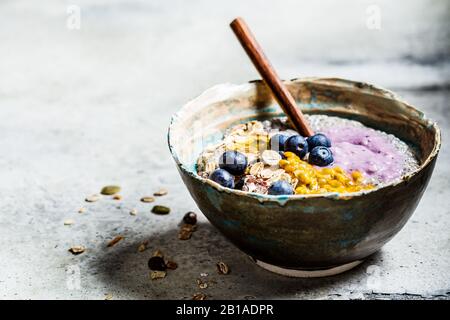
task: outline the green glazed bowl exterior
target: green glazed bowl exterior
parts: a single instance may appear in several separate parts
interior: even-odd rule
[[[394,134],[414,147],[421,164],[418,170],[394,183],[374,190],[345,194],[330,193],[317,195],[270,196],[227,189],[197,175],[195,169],[196,159],[206,145],[220,140],[225,129],[231,125],[253,119],[263,119],[283,115],[263,82],[257,81],[241,85],[224,84],[212,88],[187,104],[173,116],[168,135],[169,147],[177,165],[181,177],[199,208],[214,226],[228,239],[240,249],[257,260],[285,268],[312,270],[330,268],[365,258],[378,250],[403,227],[416,208],[425,190],[432,173],[440,147],[440,132],[438,126],[419,111],[388,91],[368,84],[333,78],[303,78],[285,82],[304,113],[335,115],[358,120],[369,126]]]

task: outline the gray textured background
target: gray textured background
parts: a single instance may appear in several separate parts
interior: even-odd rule
[[[38,1],[2,0],[0,4],[0,238],[0,298],[102,299],[109,293],[116,299],[143,298],[190,298],[194,293],[204,291],[210,299],[261,298],[363,299],[376,298],[427,298],[448,299],[450,295],[450,182],[450,152],[448,140],[450,129],[450,38],[448,1],[346,1],[345,8],[342,1],[139,1],[135,0],[61,1]],[[178,222],[187,210],[197,210],[178,176],[166,145],[166,129],[171,115],[185,102],[214,84],[225,82],[241,83],[258,77],[227,25],[237,14],[245,17],[283,78],[303,76],[335,76],[376,83],[396,91],[408,101],[417,105],[441,125],[444,142],[433,178],[415,214],[401,232],[377,254],[355,269],[339,276],[321,279],[290,279],[262,271],[230,244],[201,216],[199,229],[190,241],[178,241],[177,236]],[[180,265],[161,281],[149,281],[146,263],[153,249],[161,249]],[[173,208],[169,216],[159,217],[150,213],[151,205],[138,202],[141,196],[151,194],[160,187],[167,187],[170,193],[157,201]],[[91,204],[84,203],[84,197],[111,183],[122,185],[124,200],[119,202],[107,199]],[[381,14],[381,30],[367,29],[367,6],[377,4]],[[68,5],[78,5],[81,10],[81,30],[67,29]],[[216,275],[215,263],[221,259],[230,265],[232,273],[226,277]],[[208,273],[207,279],[215,281],[205,290],[198,289],[196,282],[201,273]],[[66,249],[75,244],[85,245],[89,250],[78,256],[71,255]],[[125,239],[112,248],[105,249],[106,242],[118,234],[125,235]],[[142,253],[136,251],[138,244],[148,238],[150,249]],[[80,274],[80,288],[70,286],[78,270]],[[140,210],[137,216],[128,215],[131,207]],[[65,227],[63,221],[70,218],[76,223]],[[76,213],[82,205],[88,209],[84,214]]]

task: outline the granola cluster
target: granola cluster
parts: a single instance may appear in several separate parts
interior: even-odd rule
[[[204,178],[209,178],[212,172],[219,168],[219,159],[224,152],[230,150],[237,151],[243,154],[247,157],[248,165],[244,175],[236,177],[236,185],[240,190],[259,193],[266,194],[269,187],[274,182],[280,180],[285,180],[295,188],[298,180],[292,177],[279,166],[279,161],[283,158],[278,151],[272,150],[269,144],[271,135],[272,136],[281,130],[287,131],[292,134],[296,132],[287,128],[286,121],[282,119],[275,119],[275,121],[252,121],[245,123],[236,125],[227,130],[222,141],[218,144],[207,147],[199,157],[197,163],[197,173]]]

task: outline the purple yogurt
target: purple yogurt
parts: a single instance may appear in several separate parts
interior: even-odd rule
[[[401,152],[393,145],[388,135],[376,130],[367,127],[351,126],[337,126],[330,128],[324,128],[320,131],[328,136],[333,144],[331,148],[335,162],[331,166],[339,166],[348,172],[357,170],[362,172],[367,178],[383,183],[388,183],[401,177],[403,173],[407,155]]]

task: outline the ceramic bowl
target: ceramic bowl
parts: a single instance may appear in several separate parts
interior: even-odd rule
[[[254,119],[261,120],[284,115],[262,81],[254,81],[241,85],[224,84],[213,87],[181,108],[173,117],[169,129],[168,140],[170,149],[184,183],[201,211],[226,238],[251,257],[261,266],[272,271],[291,276],[323,276],[342,272],[354,266],[378,250],[398,233],[413,213],[425,190],[432,173],[440,147],[440,132],[438,126],[417,109],[403,101],[391,92],[368,84],[333,78],[302,78],[285,82],[303,112],[309,114],[326,114],[358,120],[366,125],[395,135],[411,145],[416,150],[420,165],[419,169],[404,177],[401,181],[375,190],[344,194],[330,193],[313,195],[272,196],[227,189],[197,175],[195,167],[196,160],[204,147],[221,139],[225,129],[232,125]]]

